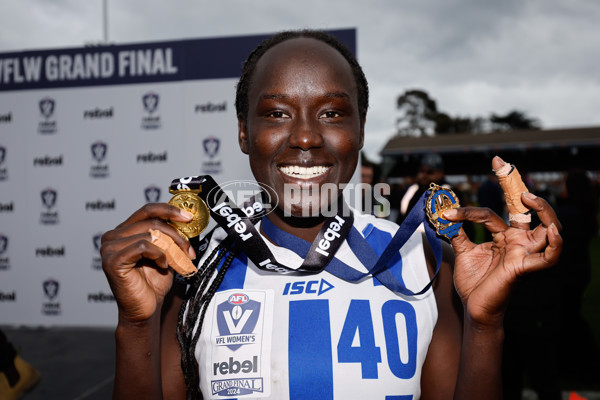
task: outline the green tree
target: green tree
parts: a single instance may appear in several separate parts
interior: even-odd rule
[[[493,131],[504,131],[517,130],[540,129],[541,127],[540,122],[535,118],[531,118],[526,115],[526,113],[518,110],[513,110],[504,115],[497,115],[493,113],[491,114],[490,119]]]
[[[396,120],[397,135],[402,136],[411,136],[434,135],[436,123],[435,121],[438,114],[437,107],[435,100],[431,99],[425,91],[416,89],[417,90],[408,90],[402,95],[397,98],[397,108],[400,113],[400,117]]]
[[[487,133],[493,131],[504,131],[530,129],[540,129],[541,125],[538,119],[527,116],[525,112],[518,110],[513,110],[504,115],[492,113],[489,117],[477,117],[473,118],[457,116],[453,116],[438,110],[436,102],[428,93],[420,89],[412,89],[397,97],[397,105],[400,115],[396,122],[397,136],[414,136],[461,133]]]

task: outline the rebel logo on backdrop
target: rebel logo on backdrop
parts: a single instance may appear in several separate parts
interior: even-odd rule
[[[53,211],[53,208],[56,206],[58,195],[57,191],[48,187],[47,189],[42,190],[41,194],[41,198],[42,204],[46,209],[45,211],[43,210],[40,215],[40,223],[47,225],[53,225],[58,223],[58,211]]]
[[[49,246],[38,248],[35,249],[35,256],[38,257],[64,257],[66,252],[64,244],[63,246],[57,247],[53,247]]]
[[[116,301],[115,296],[111,293],[107,293],[100,291],[101,292],[93,293],[88,293],[87,297],[87,301],[90,303],[105,303],[110,302],[112,303]]]
[[[105,142],[97,141],[90,146],[91,151],[92,159],[96,163],[91,165],[90,170],[90,177],[95,178],[105,178],[109,176],[109,168],[108,164],[104,162],[107,156],[108,146]]]
[[[34,167],[58,167],[62,166],[63,162],[63,155],[61,154],[57,156],[44,155],[46,156],[34,157],[33,162]]]
[[[88,201],[85,202],[85,210],[94,212],[99,211],[107,211],[116,209],[116,201],[114,198],[110,200],[104,200],[100,199],[96,200]]]
[[[0,203],[0,213],[12,213],[14,209],[14,201],[11,201],[7,203]]]
[[[158,186],[151,185],[144,189],[144,194],[146,202],[147,203],[156,203],[160,201],[161,190]]]
[[[205,159],[202,163],[202,169],[203,173],[210,174],[216,174],[222,172],[222,166],[220,158],[217,157],[219,153],[220,147],[220,140],[213,136],[209,136],[203,140],[202,144],[204,153],[208,158],[208,160]]]
[[[38,104],[39,109],[40,113],[44,120],[39,122],[38,129],[39,134],[54,134],[57,130],[57,126],[56,121],[51,118],[54,114],[56,107],[56,101],[51,98],[47,97],[40,100]]]
[[[195,112],[198,113],[206,113],[223,112],[227,111],[227,102],[225,101],[218,103],[213,103],[209,101],[209,102],[202,104],[197,104],[194,108]]]
[[[112,118],[113,116],[113,108],[112,106],[108,108],[102,108],[96,107],[95,109],[85,110],[83,112],[83,118],[86,119],[103,119]]]
[[[142,102],[144,110],[148,113],[148,116],[143,117],[141,125],[143,129],[157,129],[161,127],[160,115],[153,115],[157,111],[159,104],[159,95],[153,92],[148,92],[142,96]]]
[[[0,123],[11,123],[12,121],[12,114],[11,112],[7,112],[9,113],[0,114]]]
[[[15,302],[16,300],[16,291],[13,290],[12,292],[4,292],[0,291],[0,302]]]
[[[147,153],[143,153],[137,154],[136,158],[136,162],[139,163],[155,163],[166,162],[168,157],[167,156],[167,152],[166,150],[160,153],[155,153],[151,151]]]

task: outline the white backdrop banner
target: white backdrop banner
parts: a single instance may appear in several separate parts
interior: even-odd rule
[[[239,149],[237,141],[237,122],[234,109],[235,87],[243,60],[266,35],[203,39],[98,47],[0,53],[0,325],[48,325],[111,326],[116,323],[116,305],[101,268],[99,244],[101,234],[115,226],[146,202],[169,201],[168,187],[172,179],[192,175],[211,174],[217,182],[252,178],[246,157]],[[355,29],[331,31],[354,52],[356,47]]]

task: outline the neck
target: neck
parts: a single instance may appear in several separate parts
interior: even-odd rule
[[[278,228],[308,242],[313,242],[317,236],[327,217],[322,216],[314,217],[305,217],[285,216],[281,209],[277,208],[266,216],[270,222]]]

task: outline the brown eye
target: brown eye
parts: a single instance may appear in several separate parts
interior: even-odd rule
[[[327,111],[323,113],[320,118],[324,118],[331,119],[341,117],[341,114],[337,112],[333,111]]]
[[[284,112],[280,111],[272,111],[266,115],[266,117],[271,118],[277,119],[286,118],[287,116]]]

